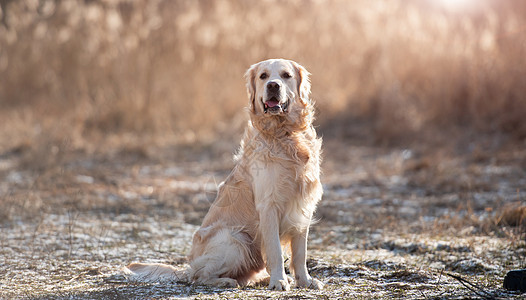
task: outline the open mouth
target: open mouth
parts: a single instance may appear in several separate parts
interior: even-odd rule
[[[275,97],[271,97],[271,98],[264,102],[264,113],[269,113],[273,114],[286,113],[288,110],[289,103],[289,99],[288,98],[286,102],[282,103]]]

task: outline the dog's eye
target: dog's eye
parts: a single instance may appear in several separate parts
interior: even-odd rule
[[[283,72],[281,76],[282,78],[287,79],[291,78],[293,76],[289,75],[291,74],[287,72]]]
[[[262,73],[259,78],[261,79],[265,79],[269,76],[265,73]]]

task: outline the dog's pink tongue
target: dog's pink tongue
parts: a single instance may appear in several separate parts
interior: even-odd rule
[[[270,100],[266,102],[267,106],[270,107],[274,107],[278,105],[279,103],[279,101],[275,100]]]

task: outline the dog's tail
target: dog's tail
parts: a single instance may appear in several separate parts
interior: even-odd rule
[[[122,274],[128,281],[135,282],[151,283],[156,282],[175,282],[186,283],[190,282],[187,268],[182,269],[178,269],[170,265],[154,263],[147,264],[145,263],[133,263],[122,269]]]

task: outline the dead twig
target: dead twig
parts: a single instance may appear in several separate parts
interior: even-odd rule
[[[478,285],[475,284],[465,279],[458,275],[456,275],[446,272],[445,274],[457,280],[458,281],[465,287],[480,297],[484,299],[504,299],[504,298],[496,296],[497,295],[488,292]]]

